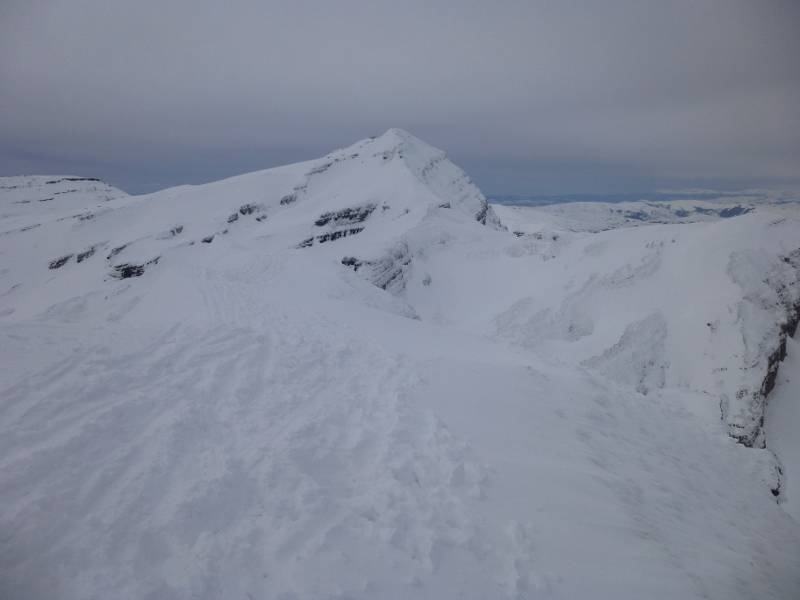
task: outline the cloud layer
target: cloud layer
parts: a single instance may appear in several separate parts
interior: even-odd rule
[[[0,12],[0,173],[69,172],[101,176],[136,192],[184,182],[198,182],[311,157],[397,125],[441,147],[472,173],[486,191],[543,193],[636,190],[679,185],[729,186],[798,185],[800,178],[800,5],[797,1],[705,0],[577,2],[565,1],[417,1],[242,1],[4,0]]]

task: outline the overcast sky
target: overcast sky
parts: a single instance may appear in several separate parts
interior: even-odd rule
[[[580,1],[291,0],[0,0],[0,174],[61,173],[99,176],[134,193],[181,183],[194,183],[314,157],[391,127],[404,128],[447,152],[488,193],[563,193],[642,191],[663,187],[797,187],[800,183],[800,0],[592,0]]]

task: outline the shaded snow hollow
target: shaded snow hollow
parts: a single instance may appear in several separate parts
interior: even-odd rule
[[[761,422],[768,406],[763,388],[798,298],[799,214],[795,204],[761,205],[733,218],[589,231],[587,214],[492,207],[469,178],[440,151],[396,128],[316,160],[134,198],[86,177],[0,178],[0,598],[176,598],[795,598],[800,586],[800,525],[781,506],[795,510],[797,464],[789,370],[778,370],[775,409],[781,426]]]

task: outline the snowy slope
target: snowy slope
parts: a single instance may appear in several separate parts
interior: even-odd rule
[[[14,177],[0,177],[0,219],[1,235],[13,231],[15,226],[19,228],[37,226],[37,218],[45,218],[76,217],[85,216],[91,208],[99,208],[109,201],[128,196],[124,192],[95,178],[71,176],[16,176]]]
[[[545,263],[537,269],[547,288],[539,281],[523,280],[513,271],[502,276],[520,280],[515,290],[504,290],[492,311],[499,314],[494,323],[499,334],[527,346],[540,348],[563,359],[607,372],[616,380],[626,380],[645,392],[655,387],[687,388],[705,393],[716,403],[733,436],[748,445],[763,446],[762,429],[765,403],[788,331],[795,327],[800,310],[800,206],[768,206],[736,218],[684,225],[653,225],[632,230],[613,230],[590,235],[556,231],[539,221],[540,209],[515,210],[517,228],[524,229],[506,263],[510,269],[518,269],[517,255],[529,255]],[[493,262],[489,269],[496,273],[499,267]],[[507,207],[497,207],[503,218]]]
[[[800,195],[780,195],[776,194],[777,198],[773,199],[766,195],[758,196],[723,197],[711,200],[705,199],[677,199],[653,201],[595,202],[571,202],[534,207],[498,205],[497,211],[502,213],[503,221],[516,231],[524,231],[533,214],[540,225],[566,230],[595,232],[624,227],[633,227],[651,224],[661,224],[706,222],[736,217],[755,211],[760,206],[769,206],[772,211],[784,210],[794,214],[800,201]],[[520,229],[514,227],[519,222]]]
[[[786,509],[796,520],[800,521],[800,451],[800,437],[797,432],[800,425],[800,340],[790,338],[787,342],[788,349],[785,363],[781,365],[778,380],[770,399],[766,414],[765,426],[768,445],[784,460],[782,466],[786,481]]]
[[[157,268],[159,263],[185,259],[192,264],[203,264],[211,257],[225,255],[243,244],[254,243],[262,254],[301,247],[314,257],[326,242],[336,242],[337,256],[356,246],[367,260],[381,261],[393,257],[400,234],[420,223],[431,211],[450,210],[466,220],[492,223],[494,216],[482,195],[461,170],[445,159],[444,153],[423,144],[404,131],[391,130],[376,140],[367,140],[314,161],[245,175],[202,186],[184,186],[145,196],[108,200],[103,188],[91,199],[97,204],[69,216],[41,211],[25,215],[25,223],[14,221],[0,241],[0,252],[10,257],[0,280],[12,293],[0,299],[0,311],[15,311],[18,316],[32,316],[60,301],[92,304],[100,294],[105,305],[109,280],[129,278]],[[64,310],[63,318],[72,318],[73,310]]]
[[[736,423],[763,439],[751,415],[765,406],[734,393],[763,379],[762,355],[774,345],[796,289],[797,266],[789,251],[800,246],[797,217],[763,210],[719,222],[644,227],[593,234],[539,226],[532,212],[521,238],[504,229],[478,189],[442,154],[404,131],[392,130],[321,159],[140,197],[89,198],[79,212],[92,218],[67,218],[28,206],[33,230],[16,223],[0,240],[0,572],[0,598],[793,598],[800,587],[800,525],[775,501],[776,461],[770,452],[738,445],[728,434]],[[719,419],[722,396],[727,396],[726,421]]]

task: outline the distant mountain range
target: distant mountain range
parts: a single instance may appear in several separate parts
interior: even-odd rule
[[[800,192],[780,190],[742,190],[730,191],[695,189],[651,191],[647,192],[598,194],[594,193],[553,195],[515,194],[517,195],[489,194],[490,201],[498,204],[528,206],[542,206],[555,204],[579,202],[584,203],[594,202],[605,203],[636,202],[659,202],[679,200],[712,202],[716,201],[725,202],[739,201],[744,203],[763,202],[800,202]]]

